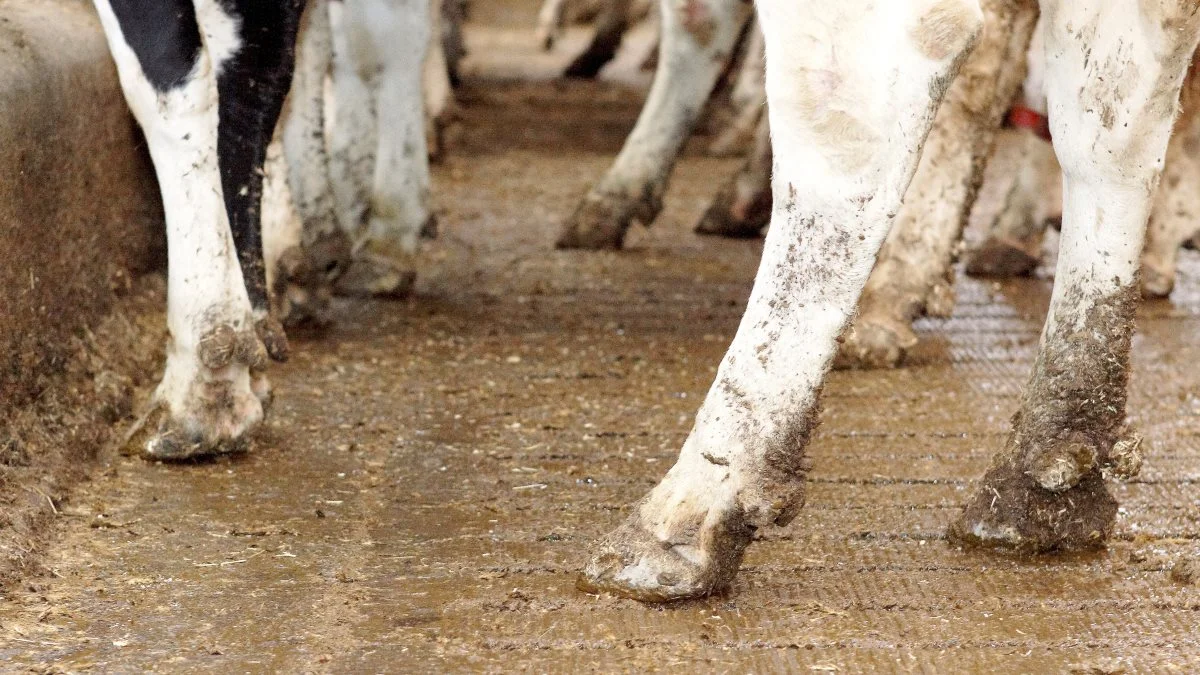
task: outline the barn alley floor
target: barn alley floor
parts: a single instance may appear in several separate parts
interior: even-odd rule
[[[638,110],[638,97],[615,84],[471,85],[453,155],[434,171],[443,234],[430,248],[416,296],[404,303],[342,304],[337,326],[324,335],[297,336],[292,361],[273,370],[277,401],[252,453],[188,466],[159,464],[111,454],[59,509],[58,534],[39,577],[11,590],[0,607],[0,671],[424,672],[599,671],[756,672],[1196,672],[1200,667],[1200,588],[1172,581],[1170,567],[1200,557],[1200,261],[1189,253],[1175,298],[1143,308],[1136,345],[1130,412],[1153,447],[1139,479],[1113,488],[1123,504],[1115,543],[1102,555],[1026,560],[963,552],[946,546],[942,531],[1002,440],[1032,360],[1050,289],[1047,279],[994,284],[962,278],[954,318],[920,322],[922,345],[903,371],[833,373],[827,390],[807,508],[788,528],[768,532],[750,549],[735,587],[724,596],[662,608],[579,593],[573,581],[590,548],[669,467],[740,317],[761,244],[698,238],[689,232],[713,187],[737,162],[692,155],[680,166],[658,223],[633,232],[624,253],[562,253],[549,249],[558,224],[611,159]]]

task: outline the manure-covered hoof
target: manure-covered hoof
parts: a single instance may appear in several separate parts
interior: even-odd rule
[[[966,256],[965,269],[966,273],[972,276],[1006,278],[1032,275],[1040,263],[1039,257],[1016,242],[1005,239],[990,238]]]
[[[556,244],[558,249],[617,250],[622,247],[625,235],[635,219],[647,225],[654,219],[661,208],[661,202],[652,196],[639,199],[622,194],[588,194],[565,224]]]
[[[1006,459],[989,469],[961,514],[951,525],[947,534],[950,542],[964,546],[1015,550],[1026,553],[1085,551],[1103,548],[1113,531],[1118,504],[1108,491],[1099,468],[1095,466],[1068,489],[1055,491],[1042,487],[1033,476],[1026,474]]]
[[[753,535],[753,528],[749,527],[738,512],[732,511],[715,518],[710,517],[678,541],[661,541],[644,527],[640,516],[637,512],[597,544],[598,551],[587,564],[577,580],[577,588],[590,593],[606,592],[644,602],[661,603],[703,597],[726,589],[735,577],[745,550]]]
[[[269,399],[269,387],[265,392],[256,390],[252,371],[260,371],[267,363],[267,351],[253,328],[237,329],[228,324],[219,324],[206,332],[194,351],[169,349],[165,372],[148,411],[140,417],[125,439],[125,451],[152,459],[180,460],[245,451],[248,446],[248,437],[264,417],[264,398]]]
[[[712,203],[699,220],[694,230],[698,234],[743,239],[751,239],[760,237],[763,229],[769,222],[771,213],[771,192],[756,194],[739,195],[736,185],[726,185],[715,197]]]
[[[356,297],[377,297],[399,299],[406,298],[411,292],[416,280],[415,255],[395,247],[391,247],[368,242],[354,257],[348,268],[335,284],[335,291],[340,295]]]
[[[886,320],[862,315],[845,335],[834,364],[834,369],[871,369],[894,368],[900,365],[907,353],[918,344],[918,338],[910,326],[900,321],[891,319]]]

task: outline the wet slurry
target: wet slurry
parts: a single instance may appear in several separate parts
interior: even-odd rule
[[[994,284],[962,278],[954,318],[919,322],[920,345],[906,370],[834,373],[826,389],[806,509],[786,528],[761,532],[728,595],[663,608],[576,592],[573,582],[594,541],[614,526],[670,466],[739,320],[761,249],[758,242],[702,239],[689,232],[713,190],[738,163],[689,155],[675,177],[655,227],[632,230],[624,253],[553,252],[556,227],[608,164],[637,112],[639,94],[611,84],[473,84],[468,87],[454,153],[434,173],[442,236],[429,247],[415,297],[403,303],[340,304],[337,325],[324,335],[294,334],[292,362],[272,369],[277,400],[250,454],[179,466],[110,454],[64,504],[42,573],[9,590],[0,606],[0,658],[5,670],[291,672],[603,671],[826,672],[1193,672],[1200,667],[1200,588],[1173,580],[1170,569],[1200,555],[1200,258],[1187,253],[1175,298],[1142,307],[1134,349],[1130,412],[1151,446],[1140,478],[1112,489],[1121,503],[1115,540],[1103,554],[1025,559],[959,551],[946,545],[942,534],[1004,438],[1033,359],[1051,285],[1045,278]]]

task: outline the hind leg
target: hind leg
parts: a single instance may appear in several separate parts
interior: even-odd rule
[[[636,124],[611,168],[588,193],[565,224],[557,242],[558,248],[605,249],[621,248],[627,230],[635,220],[647,225],[657,217],[670,173],[735,45],[750,12],[742,0],[661,0],[662,19],[660,59],[651,91]]]
[[[695,227],[695,233],[736,238],[757,238],[769,221],[771,212],[771,185],[772,153],[768,115],[764,113],[759,120],[752,147],[744,164],[718,191],[712,202]]]
[[[1181,98],[1182,110],[1167,150],[1163,178],[1156,193],[1147,234],[1146,249],[1142,258],[1142,288],[1144,297],[1167,297],[1174,287],[1178,251],[1200,228],[1200,78],[1193,69],[1187,78]]]
[[[939,99],[978,32],[981,15],[974,1],[897,0],[883,4],[866,0],[761,0],[758,5],[766,38],[769,111],[775,144],[774,207],[760,266],[746,312],[674,467],[619,527],[603,540],[582,574],[581,586],[650,601],[698,597],[726,587],[736,574],[743,552],[759,528],[785,524],[797,514],[804,501],[804,478],[811,465],[804,448],[817,422],[819,393],[841,334],[848,322],[912,174]],[[878,50],[860,59],[845,58],[866,43]]]
[[[983,33],[976,48],[967,59],[938,112],[917,169],[899,213],[863,293],[858,315],[840,350],[838,366],[864,368],[897,367],[917,341],[911,323],[924,314],[949,315],[953,305],[952,264],[964,224],[976,197],[997,128],[1024,75],[1021,58],[1027,49],[1037,13],[1031,0],[986,0],[981,3],[985,18]]]
[[[1200,13],[1194,3],[1181,0],[1150,0],[1138,3],[1073,3],[1066,0],[1045,0],[1042,5],[1046,23],[1047,90],[1054,143],[1064,174],[1064,219],[1055,286],[1038,356],[1004,451],[998,454],[948,535],[959,543],[1037,551],[1090,549],[1103,546],[1112,531],[1117,505],[1104,484],[1103,469],[1117,476],[1135,475],[1140,464],[1139,439],[1125,428],[1129,354],[1139,293],[1137,276],[1146,224],[1177,107],[1180,88],[1200,34]]]
[[[302,5],[300,0],[279,0],[265,4],[254,0],[196,0],[201,29],[209,44],[217,44],[230,20],[238,26],[237,43],[220,62],[217,80],[219,120],[217,145],[224,201],[255,320],[256,331],[271,358],[281,361],[287,358],[287,342],[281,323],[271,314],[263,249],[261,206],[267,147],[271,140],[292,80],[296,40]],[[269,399],[269,384],[264,374],[257,373],[252,381],[255,391],[264,402]]]
[[[193,8],[191,0],[95,0],[129,106],[143,128],[158,177],[164,204],[168,241],[168,325],[171,336],[163,378],[155,393],[157,419],[143,426],[149,437],[139,440],[140,450],[153,457],[174,458],[241,449],[248,432],[262,420],[262,404],[251,388],[250,368],[264,364],[267,355],[255,332],[255,319],[226,210],[218,154],[217,69],[224,54],[211,54],[203,45],[198,14],[220,10],[210,5]],[[229,25],[221,45],[236,45],[238,37]]]
[[[368,123],[375,143],[369,181],[367,208],[354,240],[354,262],[337,284],[339,292],[354,295],[406,296],[415,280],[415,256],[422,231],[431,226],[429,157],[427,152],[422,84],[423,63],[430,39],[429,0],[345,0],[341,22],[348,51],[358,79],[364,82],[372,118]],[[358,112],[344,109],[350,103],[339,99],[337,116]]]

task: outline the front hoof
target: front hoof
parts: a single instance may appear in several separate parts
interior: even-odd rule
[[[881,320],[861,317],[844,337],[834,364],[834,369],[871,369],[894,368],[900,365],[907,353],[918,344],[918,338],[909,325],[895,320]]]
[[[963,546],[1014,550],[1027,553],[1035,553],[1097,550],[1104,547],[1113,530],[1118,503],[1108,492],[1099,469],[1090,470],[1071,488],[1057,492],[1045,489],[1006,459],[989,470],[958,519],[951,524],[947,533],[949,542]]]
[[[1025,249],[1019,243],[1004,239],[990,238],[975,250],[968,254],[965,266],[966,273],[972,276],[1006,278],[1032,275],[1040,262],[1037,255]]]
[[[703,597],[725,589],[729,586],[736,574],[746,547],[752,538],[753,530],[737,516],[724,518],[716,526],[703,525],[704,533],[695,533],[696,543],[661,541],[645,529],[636,513],[598,544],[599,551],[586,565],[577,580],[577,588],[588,593],[604,592],[648,603],[661,603]]]
[[[639,200],[620,194],[589,195],[588,194],[565,224],[555,246],[560,249],[618,250],[622,247],[625,235],[635,219],[648,225],[657,214],[662,205],[651,197]]]
[[[698,234],[744,239],[758,238],[769,221],[771,212],[771,194],[769,190],[764,194],[744,195],[739,198],[736,188],[726,187],[719,192],[710,206],[701,217],[694,230]]]
[[[356,257],[347,270],[336,283],[335,290],[339,295],[358,297],[378,297],[396,299],[403,299],[410,294],[415,283],[415,256],[400,249],[368,244]]]
[[[1147,299],[1158,299],[1168,297],[1174,289],[1175,277],[1173,272],[1165,272],[1149,264],[1143,264],[1141,275],[1141,284],[1142,296]]]
[[[262,419],[264,410],[256,397],[252,397],[253,401],[242,401],[237,410],[221,411],[209,410],[202,414],[173,416],[165,402],[159,401],[137,421],[125,439],[123,454],[139,455],[148,460],[179,461],[245,452],[249,447],[249,435]]]

